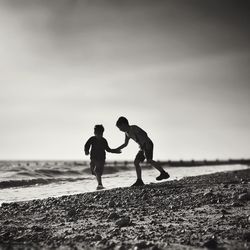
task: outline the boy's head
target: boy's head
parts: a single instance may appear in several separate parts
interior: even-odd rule
[[[128,131],[129,127],[129,123],[127,119],[128,118],[123,117],[119,117],[119,118],[116,123],[116,125],[120,130],[124,132]]]
[[[103,125],[95,125],[94,130],[94,134],[98,137],[102,137],[103,135],[104,129]]]

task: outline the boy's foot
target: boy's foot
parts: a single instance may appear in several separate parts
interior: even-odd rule
[[[96,189],[99,190],[100,190],[104,189],[103,185],[98,185]]]
[[[165,172],[161,172],[161,174],[157,177],[156,178],[157,182],[158,181],[165,179],[168,179],[170,177],[168,173],[164,171]]]
[[[143,186],[144,184],[144,183],[141,179],[137,179],[137,181],[130,187],[139,186]]]

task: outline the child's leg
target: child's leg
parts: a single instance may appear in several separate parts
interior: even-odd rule
[[[140,150],[136,156],[135,160],[134,161],[134,166],[135,164],[137,178],[136,182],[132,185],[133,187],[136,186],[143,186],[144,184],[142,180],[141,173],[142,172],[141,169],[140,162],[143,162],[145,158],[144,156],[144,152]]]
[[[95,175],[95,162],[92,160],[91,159],[90,166],[91,174],[94,175]]]
[[[155,161],[151,159],[148,159],[147,162],[151,164],[150,165],[157,169],[159,172],[165,172],[165,171],[161,166],[160,164]]]
[[[137,179],[142,179],[141,176],[141,169],[140,162],[138,161],[134,161],[134,163],[136,171]]]
[[[102,179],[101,177],[103,173],[104,165],[105,163],[101,161],[97,161],[99,162],[96,162],[96,167],[95,169],[96,177],[98,184],[99,185],[103,186],[102,185]]]
[[[102,187],[102,179],[100,174],[98,173],[96,173],[96,178],[99,186],[100,184]]]
[[[153,160],[153,144],[154,143],[150,142],[146,144],[145,149],[144,149],[147,161],[149,163],[161,173],[160,176],[157,177],[156,180],[168,179],[169,178],[169,174],[163,169],[159,163]]]
[[[142,179],[141,171],[142,173],[140,163],[144,161],[145,159],[145,157],[143,151],[140,150],[137,154],[135,159],[134,162],[135,167],[136,171],[137,179],[141,179],[140,180]]]
[[[160,172],[160,175],[157,177],[156,178],[157,182],[158,181],[165,179],[168,179],[170,177],[168,173],[156,162],[154,160],[150,160],[149,158],[148,162]]]
[[[153,160],[153,143],[150,141],[147,143],[146,144],[143,149],[144,149],[144,152],[148,163],[155,168],[160,172],[163,172],[164,171],[162,167],[157,162]]]

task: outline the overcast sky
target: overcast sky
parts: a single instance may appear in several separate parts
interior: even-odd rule
[[[140,0],[88,0],[0,0],[0,159],[88,159],[83,153],[84,142],[93,134],[94,124],[103,124],[105,128],[105,136],[111,147],[119,146],[124,141],[124,135],[115,126],[117,118],[122,115],[127,117],[131,124],[139,125],[148,132],[155,145],[155,159],[187,159],[244,158],[250,157],[250,29],[250,14],[249,1],[211,0],[171,0]],[[107,159],[133,159],[139,148],[132,141],[121,155],[108,155]]]

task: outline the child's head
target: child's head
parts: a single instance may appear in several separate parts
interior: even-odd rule
[[[129,123],[127,119],[128,118],[123,117],[119,117],[119,118],[116,123],[116,125],[120,130],[124,132],[128,131],[129,127]]]
[[[104,129],[103,125],[95,125],[94,130],[94,134],[98,137],[102,137],[103,135]]]

